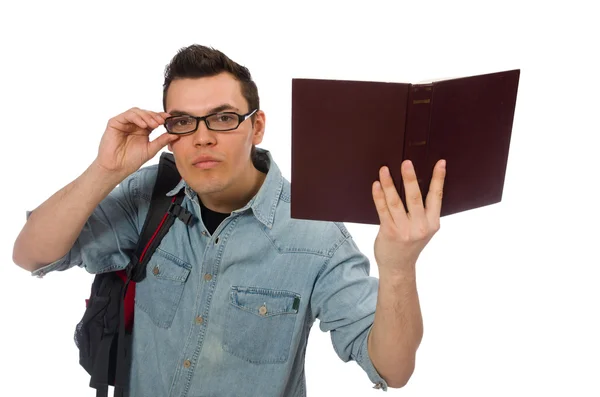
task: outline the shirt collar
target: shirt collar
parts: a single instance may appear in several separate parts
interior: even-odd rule
[[[274,220],[275,212],[284,184],[284,179],[279,168],[273,160],[271,153],[266,149],[256,148],[258,157],[265,161],[268,169],[267,175],[261,187],[256,195],[243,207],[232,212],[234,213],[241,213],[251,208],[256,218],[268,228],[272,228]],[[167,193],[167,196],[175,196],[181,189],[185,189],[187,194],[192,196],[196,194],[187,184],[182,177],[178,184],[172,190]]]
[[[178,184],[170,191],[166,194],[166,195],[170,197],[175,195],[183,188],[187,188],[187,185],[183,179],[183,177]]]

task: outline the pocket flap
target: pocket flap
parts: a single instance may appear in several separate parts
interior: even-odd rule
[[[232,305],[261,317],[267,317],[284,314],[294,314],[298,313],[300,301],[300,295],[289,291],[252,287],[233,286],[231,289],[230,301]]]
[[[157,249],[149,262],[148,261],[147,275],[155,278],[159,280],[166,280],[177,281],[183,283],[185,282],[190,272],[185,263],[177,258],[167,253]]]

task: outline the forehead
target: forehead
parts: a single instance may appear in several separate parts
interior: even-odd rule
[[[226,104],[234,107],[242,111],[246,111],[247,105],[241,91],[241,84],[231,75],[227,73],[223,73],[218,75],[209,77],[176,79],[172,81],[167,92],[166,101],[166,111],[178,110],[200,115],[201,115],[212,109]]]

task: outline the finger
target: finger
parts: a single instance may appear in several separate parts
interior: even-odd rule
[[[167,133],[164,133],[149,143],[148,147],[149,155],[153,157],[164,147],[170,143],[178,139],[180,136]]]
[[[155,120],[155,119],[152,114],[148,111],[136,108],[131,109],[131,111],[136,114],[140,116],[144,121],[147,124],[148,128],[152,130],[157,128],[162,122]]]
[[[147,129],[148,127],[147,123],[143,119],[140,115],[134,112],[128,111],[114,118],[114,120],[118,125],[118,129],[124,131],[129,132],[133,132],[134,128],[132,130],[131,126],[136,126],[142,129]]]
[[[394,220],[398,223],[407,218],[406,211],[395,186],[388,167],[385,166],[380,169],[379,175],[382,188],[389,212]]]
[[[426,198],[426,214],[429,220],[435,222],[439,219],[441,212],[444,183],[446,174],[446,161],[442,159],[437,162],[434,168],[432,177],[429,188],[429,191]]]
[[[401,169],[405,192],[405,196],[408,212],[411,218],[419,217],[423,217],[425,213],[422,195],[420,189],[414,167],[410,160],[407,160],[402,163]]]
[[[393,221],[392,217],[388,209],[388,207],[382,187],[380,181],[375,181],[372,186],[372,194],[374,203],[378,214],[379,220],[381,225],[388,223],[392,223]]]
[[[154,112],[148,111],[148,113],[152,116],[154,120],[156,120],[159,125],[165,124],[164,123],[166,118],[170,116],[166,115],[168,116],[163,115],[166,113],[162,112]]]

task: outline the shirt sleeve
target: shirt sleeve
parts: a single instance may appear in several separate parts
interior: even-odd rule
[[[320,321],[320,329],[325,332],[329,331],[335,352],[345,363],[353,359],[364,370],[376,389],[387,391],[388,385],[374,367],[367,350],[367,339],[373,325],[377,299],[378,282],[376,278],[369,276],[370,267],[368,258],[362,254],[350,236],[338,248],[334,254],[322,268],[316,283],[311,301],[311,306],[315,315]]]
[[[51,271],[63,271],[76,266],[84,268],[91,274],[95,274],[124,269],[129,262],[129,256],[136,247],[138,238],[149,204],[153,183],[156,173],[154,167],[148,167],[132,174],[123,181],[98,205],[84,225],[81,232],[70,251],[61,258],[33,272],[33,276],[42,277]],[[32,213],[27,210],[27,218]]]

